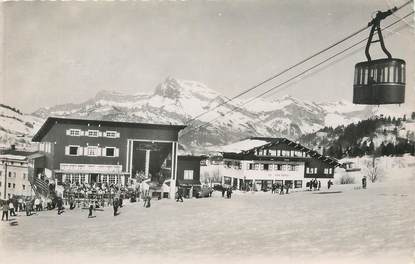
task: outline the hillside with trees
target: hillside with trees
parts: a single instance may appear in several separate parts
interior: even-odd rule
[[[414,155],[415,147],[415,135],[414,131],[415,125],[415,112],[413,112],[409,120],[405,115],[401,118],[395,118],[380,116],[365,120],[345,126],[339,126],[335,128],[329,127],[325,127],[316,132],[304,135],[299,138],[299,142],[324,154],[340,159],[346,157],[359,157],[365,155],[370,155],[375,154],[379,156],[399,156],[408,153]]]

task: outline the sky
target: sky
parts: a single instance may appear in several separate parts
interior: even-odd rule
[[[328,0],[298,1],[286,0],[275,1],[152,1],[130,2],[2,2],[3,21],[3,37],[2,84],[0,92],[0,102],[16,107],[28,113],[45,106],[86,101],[102,90],[114,90],[132,94],[153,91],[157,85],[168,77],[201,82],[229,97],[233,96],[245,90],[365,26],[376,10],[386,10],[394,5],[399,6],[407,0]],[[355,48],[322,67],[268,95],[269,100],[287,94],[302,99],[321,102],[345,99],[351,101],[354,66],[358,61],[366,61],[363,48]],[[415,40],[414,17],[410,17],[384,32],[386,45],[394,57],[406,59],[407,64],[407,99],[404,106],[415,105]],[[368,36],[368,30],[332,50],[245,96],[252,97],[269,88],[275,86],[318,62]],[[381,23],[387,25],[410,12],[414,5],[409,5]],[[384,57],[377,47],[372,47],[372,57]]]

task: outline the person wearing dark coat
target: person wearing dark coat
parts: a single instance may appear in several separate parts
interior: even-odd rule
[[[222,197],[224,197],[226,190],[222,185]]]
[[[177,192],[177,197],[176,202],[180,202],[179,201],[183,202],[183,189],[179,188]]]
[[[95,203],[92,199],[89,204],[89,211],[88,218],[92,218],[93,217],[92,213],[94,208]]]
[[[56,205],[57,203],[58,211],[58,215],[60,215],[64,212],[63,209],[64,209],[63,206],[63,202],[61,198],[57,198]]]
[[[9,212],[9,208],[8,203],[9,202],[5,201],[2,208],[2,221],[4,220],[4,216],[6,216],[6,221],[8,221]]]
[[[321,181],[318,181],[318,190],[320,190],[321,186]]]
[[[284,186],[285,185],[281,184],[280,189],[280,193],[278,194],[283,195],[284,193]]]
[[[113,201],[113,206],[114,216],[117,216],[118,214],[117,210],[118,212],[118,200],[116,197]]]

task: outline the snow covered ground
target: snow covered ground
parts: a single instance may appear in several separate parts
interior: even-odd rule
[[[336,185],[329,191],[341,191],[337,193],[299,192],[286,195],[274,195],[270,193],[246,193],[236,192],[232,199],[223,199],[218,192],[211,198],[185,200],[183,204],[168,200],[152,201],[152,208],[143,208],[141,203],[128,204],[122,208],[119,216],[113,217],[111,208],[95,212],[97,218],[87,219],[88,210],[76,209],[72,211],[68,210],[60,217],[54,210],[27,217],[21,214],[9,222],[0,222],[0,258],[3,263],[43,263],[50,260],[61,263],[121,263],[125,262],[136,263],[145,262],[162,263],[413,263],[415,246],[415,194],[413,190],[415,179],[415,172],[413,168],[402,169],[398,181],[386,176],[382,182],[368,185],[368,189],[362,190],[358,185]]]

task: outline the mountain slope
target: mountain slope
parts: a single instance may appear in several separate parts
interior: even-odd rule
[[[143,94],[125,94],[113,91],[101,91],[95,97],[80,103],[59,105],[48,108],[42,108],[33,113],[37,120],[53,116],[138,122],[169,124],[185,124],[189,126],[182,133],[180,141],[185,149],[194,152],[201,152],[213,146],[223,145],[246,137],[255,136],[286,137],[295,139],[304,134],[314,132],[326,126],[346,125],[373,116],[374,107],[358,106],[346,101],[327,103],[321,103],[309,102],[289,96],[284,96],[273,100],[259,99],[241,107],[243,101],[237,99],[227,102],[228,98],[198,82],[168,78],[157,86],[153,93]],[[212,109],[212,111],[204,115],[198,115]],[[208,121],[210,125],[205,125]]]

